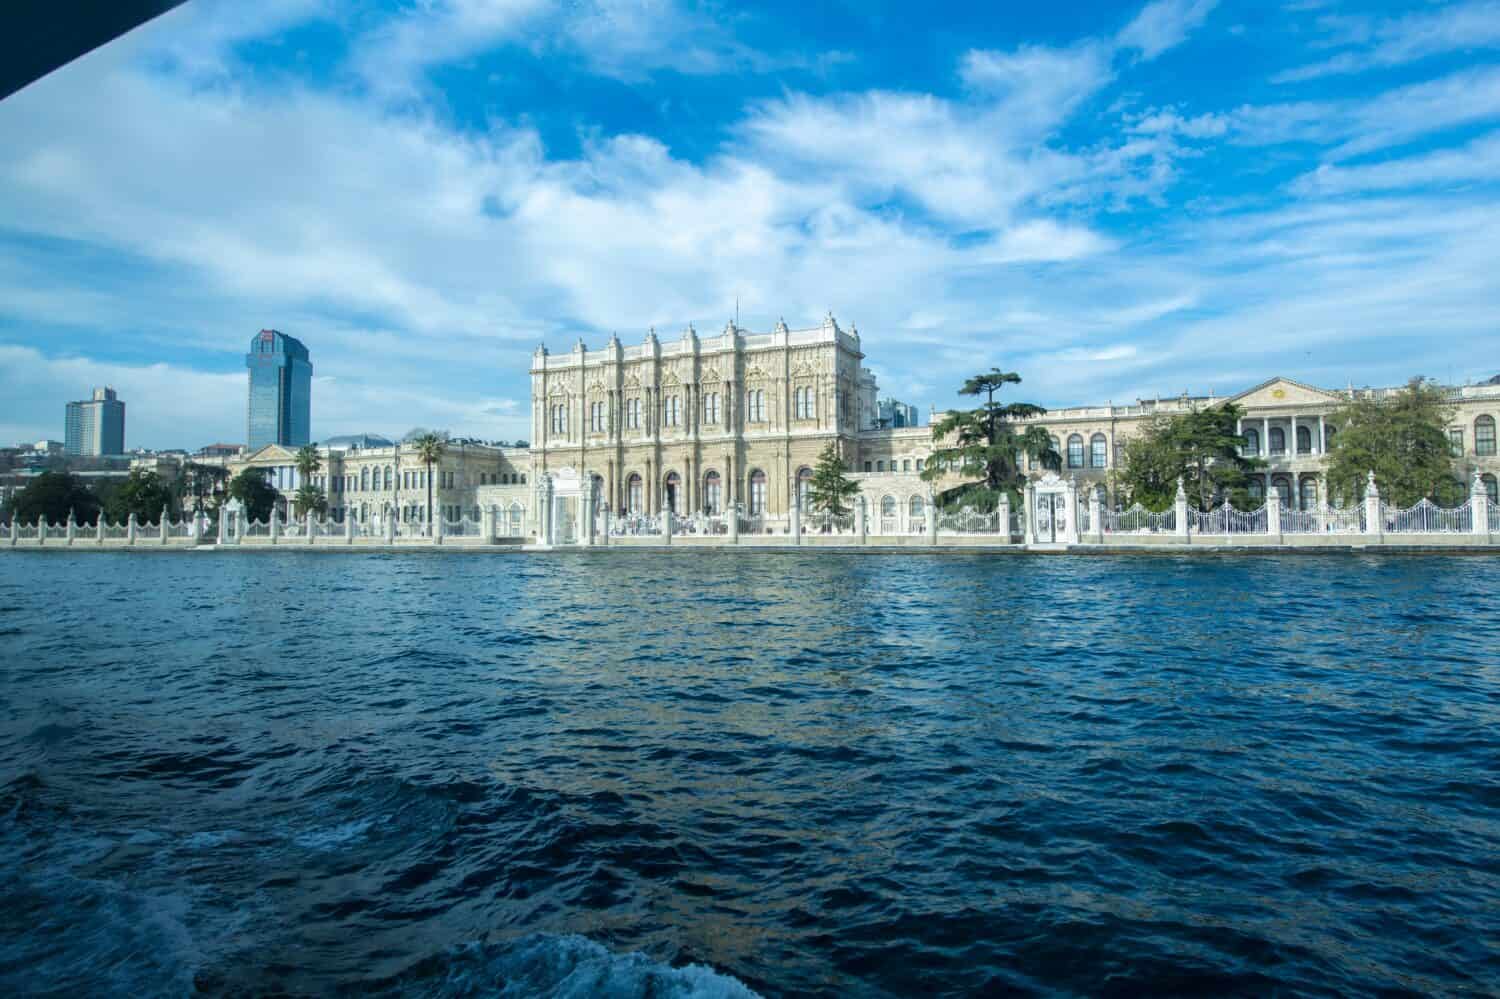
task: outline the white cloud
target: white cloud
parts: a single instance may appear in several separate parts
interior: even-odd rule
[[[1347,74],[1402,65],[1441,53],[1480,50],[1500,47],[1500,2],[1485,0],[1479,2],[1454,4],[1415,12],[1369,25],[1360,25],[1360,29],[1342,43],[1353,48],[1326,59],[1283,72],[1272,78],[1274,82],[1298,82],[1334,75]]]
[[[1123,48],[1139,50],[1143,59],[1150,60],[1183,42],[1192,31],[1203,24],[1207,17],[1217,5],[1218,0],[1152,0],[1137,15],[1116,37],[1117,44]]]
[[[1340,166],[1325,164],[1299,178],[1291,187],[1295,192],[1305,195],[1334,194],[1419,187],[1430,188],[1458,183],[1500,183],[1500,133],[1490,133],[1458,149],[1443,149],[1421,155],[1356,166]]]

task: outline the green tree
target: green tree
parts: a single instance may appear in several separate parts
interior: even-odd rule
[[[133,513],[140,522],[154,522],[160,519],[164,508],[170,509],[173,504],[172,491],[155,471],[137,468],[131,471],[128,478],[110,495],[104,511],[112,522],[125,522]]]
[[[1020,383],[1020,375],[995,369],[969,378],[959,390],[962,395],[986,397],[979,408],[949,412],[932,428],[933,439],[939,445],[930,457],[920,477],[933,483],[949,470],[969,480],[938,493],[937,502],[942,507],[965,505],[982,510],[994,510],[1002,494],[1016,492],[1025,484],[1019,457],[1024,453],[1042,461],[1049,467],[1058,467],[1060,459],[1044,429],[1038,426],[1019,426],[1018,421],[1042,415],[1047,411],[1034,403],[998,403],[994,396],[1007,385]]]
[[[1211,509],[1222,497],[1243,509],[1252,503],[1247,490],[1249,474],[1264,463],[1241,455],[1243,440],[1236,429],[1244,411],[1230,402],[1174,415],[1156,417],[1147,423],[1141,435],[1127,442],[1121,481],[1130,498],[1150,509],[1163,510],[1174,502],[1178,478],[1182,479],[1192,505],[1201,510]]]
[[[264,470],[252,467],[243,470],[229,482],[229,495],[240,502],[247,520],[259,521],[263,522],[268,520],[278,498],[277,492],[267,481]]]
[[[175,486],[179,507],[187,506],[181,501],[188,497],[193,497],[196,502],[192,504],[199,510],[208,510],[214,497],[219,494],[227,478],[227,471],[224,467],[193,462],[185,462],[182,473]]]
[[[1466,487],[1456,479],[1446,428],[1454,413],[1445,391],[1436,384],[1418,376],[1396,393],[1382,397],[1366,397],[1350,400],[1327,419],[1336,430],[1330,442],[1327,476],[1331,493],[1349,504],[1362,498],[1368,473],[1373,470],[1384,500],[1398,506],[1411,506],[1425,497],[1443,506],[1454,506],[1466,499]]]
[[[432,523],[436,515],[434,507],[434,479],[433,474],[434,466],[441,461],[447,450],[448,433],[442,431],[425,430],[419,433],[416,437],[411,439],[417,457],[426,467],[428,524]]]
[[[848,478],[849,467],[834,443],[830,442],[824,448],[813,471],[808,490],[808,501],[810,506],[834,517],[842,517],[850,512],[849,503],[860,490],[859,483]]]
[[[294,507],[296,515],[300,518],[305,516],[309,510],[321,515],[326,513],[328,505],[326,497],[321,489],[314,485],[305,482],[298,489],[294,496]]]
[[[4,514],[7,520],[14,518],[29,525],[44,517],[50,523],[64,523],[71,510],[78,523],[94,523],[99,515],[100,507],[96,496],[80,479],[66,472],[44,471],[5,504]]]

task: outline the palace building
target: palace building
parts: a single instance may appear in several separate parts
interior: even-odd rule
[[[896,534],[923,522],[934,491],[920,476],[935,449],[930,427],[920,425],[915,409],[880,396],[854,327],[844,330],[830,313],[817,327],[754,333],[729,322],[719,335],[701,337],[690,325],[679,337],[660,340],[653,329],[640,344],[625,346],[616,336],[596,350],[580,341],[564,355],[538,347],[531,362],[531,443],[528,449],[455,442],[434,471],[434,512],[427,509],[426,471],[407,445],[369,446],[375,440],[334,440],[320,447],[324,465],[312,480],[327,496],[332,519],[422,521],[437,513],[454,520],[492,510],[503,535],[521,538],[536,533],[536,512],[545,483],[557,477],[593,485],[597,507],[621,516],[721,514],[735,506],[769,531],[787,526],[795,494],[804,496],[820,453],[831,442],[859,481],[872,525]],[[1124,505],[1115,480],[1128,442],[1153,420],[1226,402],[1241,406],[1244,452],[1267,463],[1250,483],[1253,496],[1276,490],[1284,509],[1306,510],[1358,498],[1329,496],[1324,463],[1335,432],[1328,418],[1351,398],[1390,395],[1398,388],[1328,390],[1278,376],[1233,396],[1192,396],[1054,409],[1032,421],[1046,429],[1061,460],[1061,473],[1085,488],[1102,488],[1109,507]],[[1496,429],[1500,416],[1500,383],[1449,388],[1453,416],[1448,430],[1459,484],[1478,476],[1493,503],[1499,503]],[[263,467],[288,507],[298,485],[294,448],[273,443],[230,463],[232,473],[246,466]],[[1027,459],[1024,470],[1034,479],[1044,474],[1041,462]]]

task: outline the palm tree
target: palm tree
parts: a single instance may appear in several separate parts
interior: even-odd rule
[[[296,453],[294,459],[295,466],[299,474],[299,480],[302,487],[310,486],[312,477],[315,473],[321,469],[321,458],[315,446],[311,444],[305,444],[300,447]],[[301,503],[306,497],[301,495],[303,490],[299,487],[298,495],[294,502],[294,509],[299,516],[308,508]]]
[[[429,531],[435,515],[434,506],[434,494],[433,467],[441,461],[447,450],[448,434],[444,431],[426,431],[412,440],[416,456],[427,468],[427,480],[428,502],[427,506]]]

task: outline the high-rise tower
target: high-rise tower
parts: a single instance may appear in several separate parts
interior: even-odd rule
[[[70,402],[66,406],[65,453],[78,456],[120,455],[124,453],[124,437],[125,403],[118,399],[115,391],[108,387],[98,387],[93,390],[92,399]]]
[[[307,349],[299,340],[267,328],[253,338],[246,360],[249,375],[248,394],[247,445],[250,453],[268,444],[299,446],[310,443],[310,404],[312,367]]]

